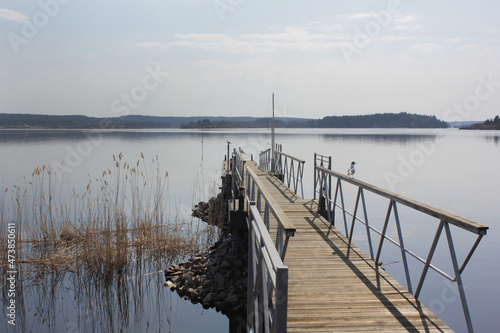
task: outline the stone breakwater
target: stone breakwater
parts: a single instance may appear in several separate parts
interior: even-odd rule
[[[228,223],[227,204],[227,199],[224,193],[220,193],[216,197],[212,197],[208,202],[202,201],[195,205],[192,209],[192,216],[200,219],[210,225],[215,225],[221,228],[227,227]]]
[[[247,275],[247,235],[241,232],[236,248],[234,248],[233,235],[228,231],[223,231],[215,244],[207,250],[193,257],[184,263],[170,266],[165,272],[166,281],[165,285],[193,303],[201,303],[204,308],[213,308],[228,316],[244,316],[246,311]]]
[[[194,208],[192,208],[192,216],[200,219],[205,222],[208,222],[209,216],[209,215],[213,214],[213,207],[215,203],[215,198],[211,198],[208,202],[202,201],[197,204],[196,204]]]

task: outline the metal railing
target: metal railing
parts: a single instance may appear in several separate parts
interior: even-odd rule
[[[286,332],[287,326],[288,279],[288,267],[283,263],[285,258],[290,237],[294,236],[295,228],[278,204],[273,198],[257,175],[258,168],[255,162],[245,160],[239,152],[235,150],[233,156],[233,187],[239,194],[240,208],[244,208],[241,202],[245,201],[248,207],[248,226],[249,230],[248,261],[247,321],[248,332]],[[270,235],[271,223],[271,215],[276,220],[276,240],[274,244]]]
[[[330,170],[332,169],[332,157],[328,156],[322,155],[315,153],[314,156],[314,192],[313,190],[314,200],[317,199],[316,195],[317,193],[316,188],[319,184],[323,184],[324,180],[320,177],[325,176],[321,173],[318,173],[316,166],[325,167]],[[328,184],[327,188],[328,192],[326,196],[319,196],[318,207],[319,212],[326,212],[326,204],[325,197],[331,198],[331,183],[332,177],[328,175]]]
[[[270,148],[264,151],[262,151],[259,155],[259,168],[263,171],[271,171],[272,169],[272,149]],[[277,152],[282,152],[282,144],[275,144],[275,148],[274,151]]]
[[[296,157],[287,154],[282,152],[278,149],[274,150],[274,158],[273,158],[271,149],[262,152],[259,156],[259,166],[262,171],[272,171],[272,164],[274,160],[275,167],[274,174],[296,194],[299,195],[299,190],[301,198],[304,198],[303,184],[303,174],[305,161]]]
[[[274,246],[271,238],[254,201],[249,202],[249,215],[248,219],[249,229],[248,258],[248,264],[247,315],[247,332],[268,332],[285,333],[287,329],[288,278],[288,267],[284,264]]]
[[[473,333],[473,328],[465,294],[461,275],[483,237],[487,232],[487,226],[471,221],[388,191],[349,177],[331,170],[331,156],[329,160],[329,168],[325,167],[325,156],[315,154],[314,200],[318,194],[318,201],[319,207],[330,222],[330,227],[328,233],[335,224],[335,208],[341,209],[346,238],[348,238],[348,249],[347,256],[349,256],[355,224],[359,222],[364,225],[371,258],[375,262],[378,274],[381,253],[385,239],[400,248],[402,261],[406,279],[408,291],[418,299],[428,272],[429,268],[451,281],[456,282],[462,304],[468,331]],[[422,258],[405,247],[398,208],[399,204],[433,217],[439,220],[433,240],[426,258]],[[389,203],[382,231],[377,230],[369,224],[365,198],[365,190],[389,200]],[[463,262],[459,265],[451,233],[450,226],[454,226],[478,235],[477,238]],[[439,240],[444,229],[446,235],[454,277],[445,272],[431,263]],[[415,293],[414,293],[408,265],[407,254],[424,264]],[[348,211],[345,206],[342,183],[347,183],[357,187],[357,194],[353,212]],[[393,239],[386,234],[391,214],[394,216],[398,238],[398,240]],[[381,237],[375,254],[373,250],[371,232],[377,233]],[[336,177],[335,193],[332,200],[332,177]],[[358,217],[360,202],[363,209],[363,218]],[[352,217],[350,228],[348,228],[347,214]],[[320,202],[324,202],[323,207]]]
[[[279,253],[280,257],[284,262],[290,237],[294,236],[296,229],[284,212],[280,206],[274,199],[257,175],[256,172],[258,169],[255,163],[251,163],[245,169],[245,173],[246,185],[245,189],[247,199],[251,202],[255,201],[257,209],[263,216],[263,220],[268,231],[270,231],[270,218],[272,214],[276,221],[276,238],[275,248]]]
[[[232,186],[231,184],[232,196],[234,198],[240,198],[240,206],[243,210],[243,203],[244,193],[244,173],[245,165],[246,161],[242,155],[238,150],[234,149],[233,154],[232,163],[230,163],[232,167]],[[233,200],[233,210],[236,209],[235,205],[237,200]]]

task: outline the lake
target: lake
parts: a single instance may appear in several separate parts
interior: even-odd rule
[[[284,152],[305,160],[304,192],[306,199],[313,196],[313,154],[332,155],[334,170],[345,174],[352,160],[356,162],[356,178],[491,227],[462,275],[475,332],[494,332],[500,327],[498,299],[500,295],[500,265],[496,256],[500,251],[499,217],[500,213],[500,133],[493,131],[462,131],[454,129],[277,129],[276,142],[282,144]],[[0,183],[3,189],[22,184],[25,177],[29,179],[36,167],[50,166],[60,174],[58,181],[63,191],[83,191],[90,180],[99,176],[114,165],[113,156],[121,153],[131,165],[144,155],[146,160],[157,158],[162,171],[168,172],[168,189],[166,198],[167,218],[197,224],[190,216],[192,205],[216,194],[220,181],[220,169],[227,150],[227,141],[231,141],[231,149],[240,147],[257,161],[260,152],[270,147],[269,129],[211,130],[168,130],[0,130]],[[80,300],[93,295],[79,295],[69,275],[58,284],[62,287],[53,294],[45,294],[36,289],[48,286],[31,286],[26,295],[26,312],[17,314],[28,330],[60,332],[105,328],[115,330],[123,326],[124,331],[198,332],[229,332],[229,321],[225,316],[181,299],[161,285],[164,280],[162,272],[148,275],[144,272],[139,286],[132,277],[123,282],[129,286],[126,306],[99,310],[81,304],[97,304]],[[466,331],[458,293],[438,276],[430,274],[420,299],[458,333]],[[421,239],[435,233],[436,227],[425,222],[420,228],[404,230],[408,241],[407,247],[420,249]],[[387,253],[386,262],[395,261],[385,268],[405,286],[399,257],[396,251]],[[457,234],[455,242],[461,260],[470,247],[468,235]],[[373,207],[373,221],[382,218],[387,206]],[[14,332],[2,315],[0,326]],[[469,244],[461,251],[460,242]],[[441,256],[436,257],[437,264],[442,260]],[[117,315],[102,314],[107,311]]]

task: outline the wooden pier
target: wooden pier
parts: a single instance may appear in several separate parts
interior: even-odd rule
[[[249,212],[249,227],[254,222],[257,232],[250,240],[253,250],[249,248],[249,256],[256,262],[249,269],[254,274],[249,279],[249,306],[248,331],[254,332],[453,332],[446,324],[417,300],[415,296],[377,265],[373,259],[365,254],[318,212],[318,200],[302,199],[296,194],[297,187],[291,190],[290,181],[283,181],[268,171],[263,171],[254,161],[246,161],[236,151],[231,173],[236,182],[233,186],[237,194],[232,206]],[[271,237],[268,241],[262,230],[265,224]],[[478,224],[471,227],[478,227],[486,233],[487,227]],[[282,258],[282,263],[273,262],[273,256]],[[246,200],[246,206],[236,204],[238,200]],[[267,249],[269,244],[271,240],[276,249]],[[425,268],[430,266],[431,254]],[[277,255],[271,254],[273,250],[277,250]],[[286,274],[279,270],[287,268]],[[281,304],[284,298],[287,304]]]

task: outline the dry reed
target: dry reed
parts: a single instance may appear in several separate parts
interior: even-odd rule
[[[79,194],[74,188],[70,195],[65,194],[52,169],[46,166],[35,169],[30,180],[26,180],[22,186],[14,186],[4,191],[0,201],[1,243],[6,244],[6,222],[14,220],[18,231],[16,235],[20,255],[17,260],[20,263],[72,270],[83,268],[91,272],[99,272],[108,274],[125,269],[127,265],[138,258],[171,262],[175,258],[184,257],[198,252],[205,242],[214,239],[216,231],[212,228],[195,228],[190,224],[181,223],[176,218],[174,222],[166,222],[165,193],[168,189],[168,173],[161,172],[157,155],[149,164],[141,152],[141,158],[133,165],[124,161],[122,152],[117,156],[113,155],[114,167],[103,172],[101,177],[90,179],[85,191]],[[7,263],[5,256],[6,250],[0,254],[3,266]],[[9,198],[12,205],[10,209],[6,208]]]
[[[17,284],[16,295],[21,330],[27,329],[26,312],[33,303],[36,309],[37,326],[54,329],[57,325],[56,314],[56,303],[61,299],[75,298],[79,313],[78,328],[84,331],[117,331],[117,324],[121,328],[155,320],[168,314],[164,303],[166,298],[157,296],[166,289],[161,287],[164,278],[161,270],[198,252],[218,238],[218,228],[190,221],[185,221],[176,216],[172,219],[168,213],[168,173],[162,172],[157,157],[147,161],[144,155],[134,164],[126,163],[121,153],[113,158],[113,167],[103,172],[101,176],[91,178],[84,191],[66,190],[52,169],[46,166],[35,169],[31,177],[18,186],[13,186],[0,192],[0,276],[5,278],[9,270],[7,256],[8,223],[15,223]],[[145,301],[153,301],[156,313],[144,313]],[[1,299],[7,305],[7,288],[2,288]],[[64,329],[75,329],[71,321]],[[154,297],[148,297],[147,293],[154,293]],[[150,286],[155,284],[160,290]],[[131,312],[136,318],[130,318]],[[138,326],[139,331],[145,328]]]

